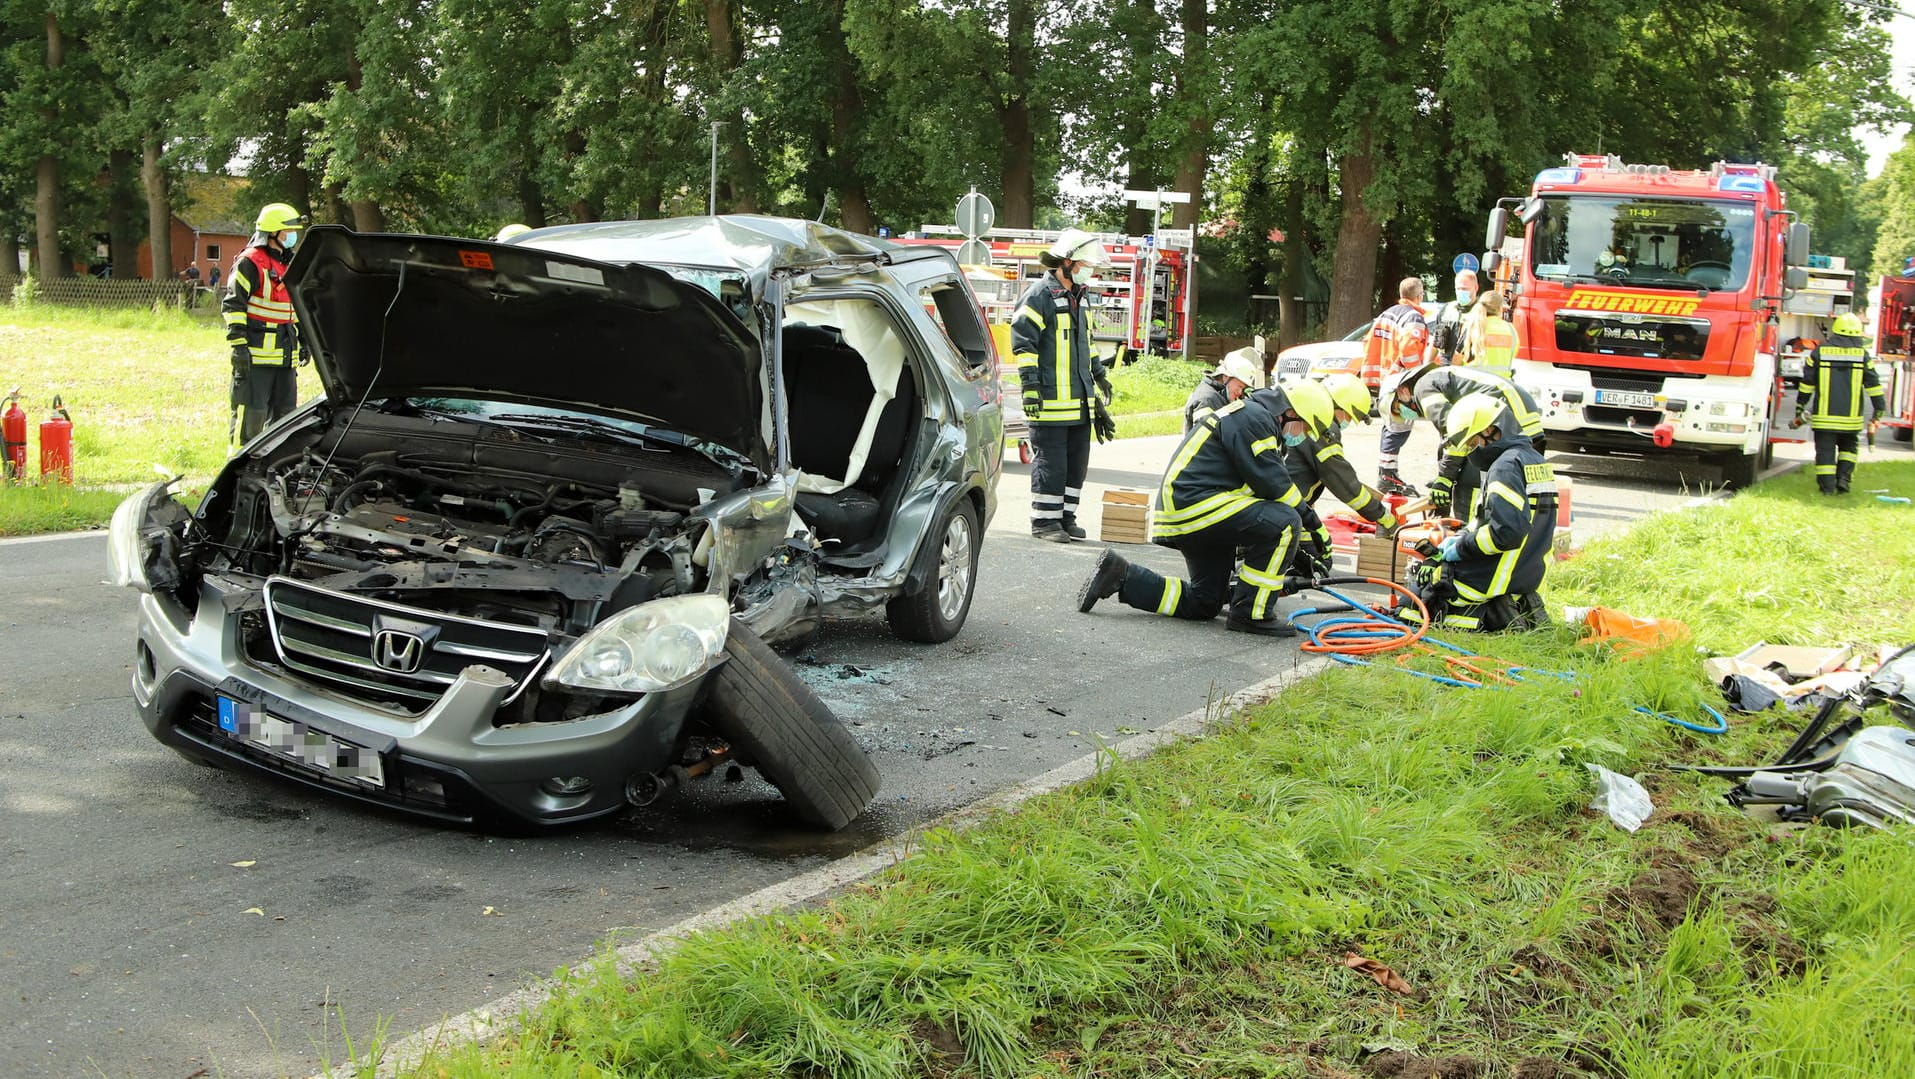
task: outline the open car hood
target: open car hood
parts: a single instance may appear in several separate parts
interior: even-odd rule
[[[303,236],[286,278],[308,347],[329,398],[342,402],[405,396],[461,396],[528,401],[636,419],[731,448],[766,470],[771,465],[764,405],[762,351],[757,337],[707,291],[646,265],[604,263],[569,254],[486,241],[404,234],[358,234],[340,226],[314,226]]]

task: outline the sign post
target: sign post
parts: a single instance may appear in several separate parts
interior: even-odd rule
[[[1150,319],[1154,304],[1155,273],[1161,248],[1169,238],[1160,236],[1161,211],[1164,205],[1188,204],[1192,199],[1189,193],[1127,189],[1123,193],[1126,202],[1152,211],[1152,225],[1140,281],[1133,281],[1133,317],[1142,333],[1145,349],[1149,346]],[[1182,340],[1184,357],[1188,359],[1191,346],[1192,311],[1186,309]],[[1194,281],[1194,242],[1186,266],[1187,283]],[[1133,329],[1133,342],[1138,336]]]
[[[964,265],[990,265],[990,246],[980,238],[990,231],[995,222],[995,209],[988,197],[981,194],[974,187],[957,201],[955,219],[958,230],[967,238],[956,252],[957,261]]]

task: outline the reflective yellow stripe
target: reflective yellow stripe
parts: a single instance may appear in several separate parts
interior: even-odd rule
[[[1489,554],[1498,553],[1500,549],[1495,543],[1491,529],[1487,524],[1479,527],[1474,537],[1477,546],[1482,553]]]
[[[1012,320],[1014,322],[1020,319],[1027,319],[1034,324],[1041,327],[1043,323],[1043,315],[1027,304],[1019,307]]]
[[[1487,492],[1503,499],[1518,509],[1522,509],[1526,506],[1526,502],[1522,495],[1500,481],[1488,484]]]
[[[1202,419],[1194,433],[1185,441],[1166,472],[1161,485],[1159,499],[1159,513],[1174,513],[1177,509],[1174,503],[1173,492],[1174,482],[1215,431],[1214,420],[1215,413]]]
[[[1183,519],[1167,522],[1153,518],[1152,537],[1171,537],[1192,534],[1225,520],[1257,501],[1251,496],[1238,496],[1234,501],[1220,506],[1204,516],[1193,519]]]
[[[1162,597],[1157,608],[1157,613],[1168,616],[1174,614],[1180,600],[1183,586],[1181,580],[1174,578],[1165,578]]]
[[[1183,507],[1161,506],[1156,515],[1158,519],[1173,522],[1187,520],[1193,517],[1203,515],[1228,502],[1245,502],[1254,500],[1248,488],[1241,487],[1228,491],[1208,496],[1189,506]]]
[[[1347,503],[1350,509],[1360,511],[1374,502],[1375,498],[1367,486],[1361,488],[1351,501]]]
[[[1320,461],[1327,461],[1334,457],[1341,457],[1345,456],[1341,443],[1331,443],[1320,448],[1317,456]]]
[[[1254,440],[1251,446],[1252,456],[1259,455],[1265,452],[1271,452],[1279,450],[1279,440],[1274,437]]]

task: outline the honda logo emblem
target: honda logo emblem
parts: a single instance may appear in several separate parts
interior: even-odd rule
[[[426,650],[424,640],[416,635],[390,630],[382,630],[374,636],[372,642],[372,659],[379,668],[402,674],[408,674],[417,671],[422,664]]]

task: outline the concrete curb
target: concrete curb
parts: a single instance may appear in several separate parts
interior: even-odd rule
[[[620,973],[632,974],[655,962],[695,933],[720,929],[751,918],[765,916],[829,894],[900,863],[916,853],[918,835],[932,829],[969,830],[1036,797],[1094,777],[1106,754],[1093,752],[925,824],[904,835],[887,839],[829,864],[690,917],[619,948],[614,953]],[[521,1016],[550,1000],[558,984],[547,979],[505,995],[480,1008],[448,1018],[394,1042],[382,1051],[375,1076],[392,1079],[401,1067],[416,1066],[428,1052],[483,1042],[512,1030]],[[1283,691],[1333,665],[1326,659],[1299,655],[1291,669],[1228,695],[1151,731],[1113,744],[1107,751],[1126,761],[1141,758],[1183,739],[1202,736],[1241,710],[1276,699]],[[344,1079],[353,1072],[349,1064],[317,1074],[312,1079]]]
[[[107,530],[103,527],[92,529],[42,534],[20,537],[0,538],[0,546],[17,545],[98,536],[104,536]]]

